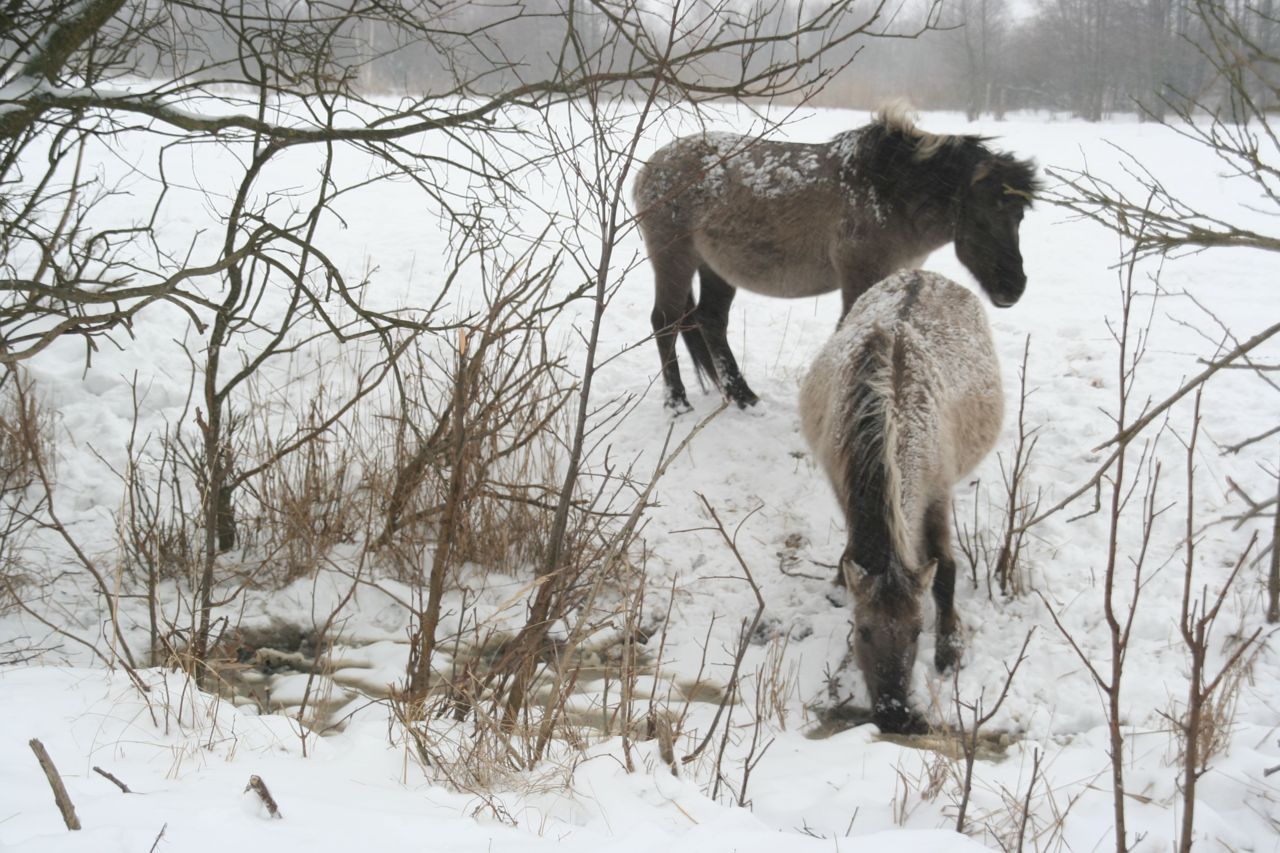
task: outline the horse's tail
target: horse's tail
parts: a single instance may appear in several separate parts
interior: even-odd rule
[[[703,390],[707,390],[707,380],[715,387],[720,388],[720,381],[719,374],[700,328],[696,325],[691,325],[687,323],[681,324],[681,334],[694,366],[699,383]]]
[[[901,386],[905,352],[901,331],[895,334],[877,326],[850,360],[848,381],[852,386],[844,414],[845,428],[841,434],[840,456],[844,461],[846,501],[845,511],[850,544],[844,556],[872,575],[895,570],[904,555],[901,528],[901,483],[896,456],[899,428],[896,415],[898,390]]]
[[[695,308],[694,303],[690,301],[688,314],[683,318],[680,327],[681,335],[692,360],[700,387],[706,391],[708,380],[714,387],[722,389],[719,373],[701,330],[693,315]],[[699,275],[704,277],[708,274],[706,268],[700,268]]]

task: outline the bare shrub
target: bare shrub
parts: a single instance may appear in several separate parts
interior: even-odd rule
[[[1202,393],[1197,390],[1190,437],[1186,444],[1186,538],[1184,544],[1183,590],[1179,623],[1180,632],[1190,663],[1185,704],[1182,712],[1169,715],[1179,736],[1182,810],[1178,850],[1182,853],[1189,853],[1193,845],[1196,792],[1199,779],[1207,771],[1210,758],[1224,747],[1239,683],[1235,675],[1262,632],[1261,626],[1247,636],[1236,640],[1216,674],[1209,675],[1208,662],[1211,634],[1226,598],[1257,540],[1256,532],[1215,595],[1211,600],[1207,586],[1196,593],[1195,455],[1201,420],[1200,408]]]
[[[538,559],[554,497],[548,484],[556,480],[561,437],[567,428],[563,413],[573,387],[562,356],[548,339],[559,313],[574,296],[552,298],[551,283],[556,266],[530,271],[528,255],[511,260],[499,273],[483,269],[484,301],[480,315],[453,332],[407,350],[400,372],[410,377],[402,383],[398,425],[391,453],[392,472],[384,478],[385,524],[379,539],[386,546],[410,531],[431,532],[444,545],[453,564],[469,561],[496,568]]]
[[[1125,756],[1125,731],[1122,710],[1125,664],[1144,582],[1156,519],[1161,511],[1158,500],[1161,465],[1155,454],[1154,439],[1142,440],[1142,427],[1154,420],[1154,411],[1148,407],[1140,418],[1132,418],[1134,387],[1146,352],[1156,300],[1152,299],[1146,316],[1136,311],[1138,295],[1135,286],[1138,252],[1135,242],[1119,272],[1121,316],[1110,328],[1116,347],[1116,406],[1113,417],[1116,448],[1090,479],[1090,483],[1027,524],[1033,524],[1063,508],[1090,489],[1094,488],[1094,506],[1083,514],[1106,512],[1105,559],[1101,588],[1102,605],[1110,654],[1105,664],[1093,661],[1063,624],[1048,598],[1040,597],[1053,622],[1089,674],[1103,699],[1108,727],[1115,847],[1118,853],[1128,850],[1131,842],[1126,825]],[[1136,519],[1138,540],[1137,547],[1121,555],[1121,538]]]
[[[1033,627],[1028,632],[1012,666],[1006,665],[1006,677],[994,703],[988,709],[985,704],[985,689],[974,700],[966,701],[961,697],[958,672],[953,677],[953,700],[957,723],[959,741],[963,757],[963,770],[960,777],[956,822],[956,831],[962,833],[966,831],[966,821],[973,783],[973,772],[978,753],[980,731],[995,717],[1007,696],[1018,669],[1026,659],[1027,650],[1034,631]],[[966,727],[965,711],[969,712],[969,721]]]
[[[136,385],[134,391],[134,426],[126,451],[125,469],[119,473],[124,490],[124,499],[116,521],[121,558],[126,577],[143,586],[148,615],[149,659],[153,665],[176,659],[183,644],[177,613],[162,612],[161,587],[169,582],[179,587],[194,580],[199,566],[199,521],[197,505],[190,496],[186,467],[181,461],[181,448],[170,427],[151,442],[138,443],[136,432],[138,422]],[[155,456],[144,449],[149,443],[156,447]]]
[[[1021,595],[1025,590],[1027,581],[1025,568],[1022,564],[1022,554],[1027,532],[1026,522],[1035,515],[1040,501],[1039,491],[1033,496],[1029,494],[1028,472],[1038,440],[1038,427],[1028,427],[1026,419],[1026,404],[1030,393],[1026,384],[1030,352],[1031,338],[1028,334],[1025,341],[1023,354],[1019,370],[1019,403],[1017,415],[1017,432],[1011,456],[1007,461],[1002,453],[999,457],[1005,498],[1001,541],[994,568],[995,579],[1001,593],[1007,596]]]

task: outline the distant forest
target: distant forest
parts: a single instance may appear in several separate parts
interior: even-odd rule
[[[877,40],[868,44],[862,54],[820,97],[821,103],[866,106],[888,95],[903,94],[919,108],[963,110],[971,117],[1020,109],[1049,109],[1096,121],[1120,111],[1162,116],[1171,105],[1177,110],[1189,103],[1230,109],[1230,87],[1205,53],[1208,39],[1238,26],[1237,43],[1242,78],[1256,78],[1242,66],[1252,63],[1275,67],[1280,40],[1279,0],[1023,0],[945,0],[937,29],[912,40]],[[1277,107],[1277,91],[1255,93],[1269,108]],[[1205,19],[1227,23],[1210,34]]]
[[[1023,109],[1048,109],[1096,121],[1118,112],[1160,115],[1189,103],[1230,110],[1229,87],[1206,58],[1206,16],[1221,15],[1238,28],[1239,62],[1275,66],[1280,49],[1280,0],[890,0],[872,30],[881,37],[858,35],[822,58],[828,76],[814,104],[867,109],[892,98],[906,98],[915,108],[963,110],[972,118]],[[435,36],[427,42],[397,43],[396,29],[353,16],[344,44],[326,43],[325,52],[348,52],[366,93],[480,96],[513,89],[525,80],[544,78],[558,65],[577,62],[608,68],[619,42],[608,37],[612,9],[639,7],[652,15],[658,32],[677,9],[683,48],[742,33],[742,56],[708,59],[706,79],[731,78],[795,45],[768,43],[768,33],[794,28],[798,15],[813,15],[814,0],[509,0],[483,2],[405,3],[404,14],[430,17]],[[168,55],[151,55],[155,73],[227,74],[240,54],[223,29],[202,27],[198,5],[187,11],[190,26],[166,40]],[[259,9],[263,20],[311,14],[315,4],[281,4],[275,0],[250,1],[241,7]],[[1253,93],[1266,109],[1280,106],[1275,89]],[[306,60],[307,49],[271,58],[284,65]],[[574,51],[565,50],[570,23],[575,30]],[[298,16],[298,38],[305,41],[308,23]],[[871,10],[876,0],[860,0]]]

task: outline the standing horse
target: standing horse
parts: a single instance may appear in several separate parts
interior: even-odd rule
[[[954,606],[955,565],[950,542],[951,494],[954,484],[973,469],[993,447],[1001,427],[1003,400],[1000,372],[984,310],[975,294],[937,274],[904,270],[871,287],[818,354],[801,386],[800,405],[804,435],[829,477],[845,515],[848,540],[839,564],[853,603],[853,652],[871,696],[873,719],[885,731],[914,733],[925,729],[923,718],[908,705],[909,686],[921,627],[923,590],[931,585],[937,611],[935,664],[940,672],[956,664],[961,649]]]
[[[651,316],[666,388],[665,405],[677,412],[690,410],[676,355],[676,332],[681,331],[700,377],[706,376],[742,408],[759,401],[742,376],[726,339],[727,318],[736,287],[776,297],[801,297],[842,290],[842,317],[869,286],[898,270],[917,266],[932,251],[954,241],[957,255],[998,307],[1009,307],[1020,298],[1026,283],[1018,241],[1019,222],[1036,189],[1033,164],[986,148],[983,136],[924,134],[899,112],[883,111],[867,126],[839,134],[823,145],[774,142],[720,133],[678,139],[655,153],[638,173],[633,192],[641,229],[655,276],[655,305]],[[696,270],[700,278],[700,297],[694,302],[691,281]]]

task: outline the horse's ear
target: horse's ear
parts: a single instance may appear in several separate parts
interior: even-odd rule
[[[994,160],[990,159],[984,159],[978,163],[973,172],[970,181],[970,186],[974,186],[991,175],[994,168]]]
[[[876,576],[866,567],[855,560],[852,546],[847,546],[840,560],[840,570],[847,586],[854,589],[860,582]]]

